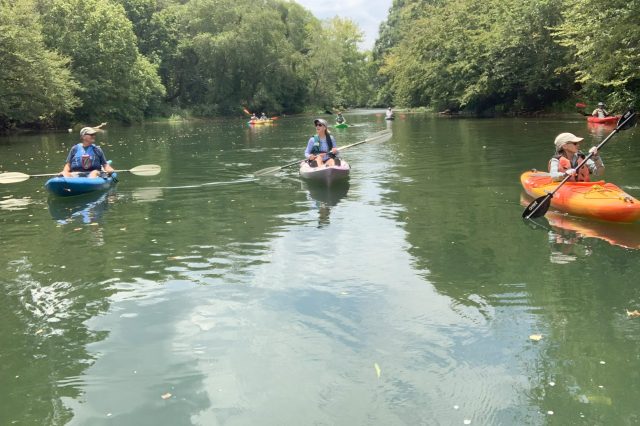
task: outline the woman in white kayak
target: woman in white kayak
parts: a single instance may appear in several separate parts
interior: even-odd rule
[[[322,119],[315,119],[314,122],[316,130],[316,134],[309,139],[305,152],[305,156],[308,162],[311,167],[340,165],[340,161],[336,156],[338,153],[336,141],[334,137],[329,132],[327,127],[328,125],[326,120]]]

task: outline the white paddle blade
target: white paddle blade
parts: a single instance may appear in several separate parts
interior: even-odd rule
[[[389,140],[392,136],[392,132],[390,131],[384,131],[386,132],[375,135],[370,138],[369,139],[370,142],[377,142],[375,143],[385,142]]]
[[[253,175],[257,177],[258,176],[262,176],[272,174],[282,169],[284,167],[280,166],[274,166],[276,167],[271,167],[263,169],[256,171]]]
[[[7,172],[3,173],[0,173],[0,184],[4,184],[15,183],[24,181],[28,180],[30,176],[26,174],[18,172]]]
[[[129,170],[132,174],[140,176],[155,176],[161,172],[161,167],[158,165],[148,164],[150,165],[141,165],[133,168]]]

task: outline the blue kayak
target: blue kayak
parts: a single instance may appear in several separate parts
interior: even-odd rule
[[[60,177],[60,176],[49,179],[45,184],[45,188],[51,193],[56,195],[65,197],[79,195],[91,192],[108,190],[110,188],[117,182],[117,173],[113,173],[110,177],[98,177],[94,178],[82,177]]]

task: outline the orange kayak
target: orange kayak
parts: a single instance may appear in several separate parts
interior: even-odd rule
[[[616,124],[621,117],[621,116],[617,115],[619,116],[610,116],[602,118],[591,116],[587,116],[587,121],[591,123],[608,124]]]
[[[568,182],[558,189],[551,200],[551,206],[558,210],[575,215],[589,217],[612,222],[634,222],[640,218],[640,202],[617,186],[603,181],[596,181],[592,182]],[[533,171],[526,171],[521,176],[522,186],[529,196],[536,198],[546,195],[551,192],[558,186],[559,182],[554,182],[548,173]]]
[[[577,239],[590,238],[595,238],[605,241],[609,244],[636,250],[640,249],[640,222],[632,223],[622,223],[598,221],[580,217],[568,215],[564,213],[549,210],[545,216],[553,231],[557,233],[571,236],[573,234]],[[533,200],[529,195],[524,192],[521,195],[520,204],[524,207],[528,206]]]

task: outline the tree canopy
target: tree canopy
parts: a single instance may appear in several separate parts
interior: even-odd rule
[[[429,106],[439,109],[466,109],[474,112],[493,111],[533,111],[577,98],[608,100],[611,106],[622,108],[637,101],[640,93],[639,2],[617,0],[605,3],[588,0],[534,0],[526,2],[511,0],[395,0],[386,22],[381,25],[380,36],[374,49],[375,60],[379,67],[378,99],[391,99],[397,104],[408,106]]]
[[[397,106],[489,112],[520,112],[535,111],[577,100],[606,101],[615,109],[637,102],[640,92],[640,0],[613,0],[603,5],[590,0],[395,0],[372,51],[361,51],[363,33],[352,20],[336,17],[322,21],[294,1],[282,0],[89,0],[0,0],[0,128],[58,126],[74,121],[113,120],[130,123],[147,117],[174,113],[201,116],[240,114],[245,109],[272,114],[361,106]]]

